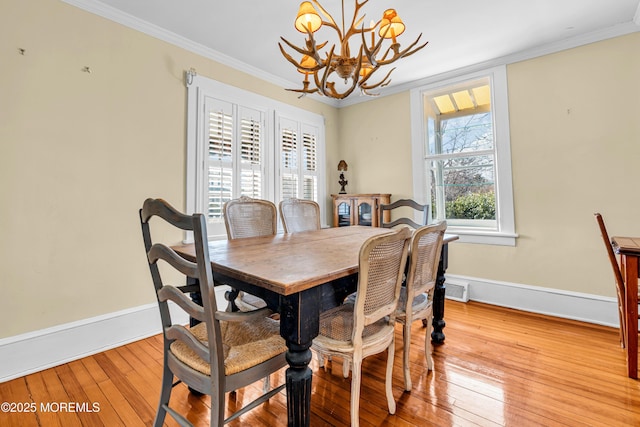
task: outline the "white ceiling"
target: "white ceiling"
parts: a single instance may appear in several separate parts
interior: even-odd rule
[[[385,8],[394,7],[408,28],[398,40],[404,48],[422,32],[422,41],[429,41],[427,47],[410,57],[398,61],[389,88],[409,85],[414,81],[473,65],[525,54],[535,57],[535,52],[545,53],[617,35],[640,30],[640,0],[485,0],[369,0],[362,10],[365,14],[365,26],[372,20],[379,20]],[[299,87],[302,77],[279,53],[278,43],[281,36],[301,46],[305,37],[292,27],[301,0],[246,0],[230,1],[208,0],[62,0],[163,39],[182,45],[197,52],[287,87]],[[320,4],[340,22],[341,0],[324,0]],[[334,42],[334,33],[322,28],[316,35],[316,40]],[[344,0],[347,23],[352,16],[354,0]]]

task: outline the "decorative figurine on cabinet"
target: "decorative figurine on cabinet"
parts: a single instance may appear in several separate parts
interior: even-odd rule
[[[338,171],[340,171],[339,180],[338,182],[341,186],[341,190],[340,188],[339,194],[346,194],[345,186],[349,183],[348,182],[345,178],[344,173],[344,171],[347,171],[348,167],[347,163],[343,160],[341,160],[338,165]]]

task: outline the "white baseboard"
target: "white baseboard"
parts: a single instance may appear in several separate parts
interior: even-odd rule
[[[619,328],[618,307],[616,298],[562,290],[475,278],[471,277],[446,274],[446,283],[462,284],[468,283],[469,300],[531,312]]]
[[[40,330],[2,339],[0,339],[0,383],[59,365],[161,333],[161,322],[157,303],[150,304]],[[177,323],[188,323],[189,319],[184,312],[170,304],[172,315]],[[228,288],[224,286],[216,287],[218,304],[226,304],[224,293]]]
[[[160,320],[156,303],[133,308],[3,339],[0,339],[0,383],[88,356],[160,333]],[[532,312],[614,327],[618,327],[617,306],[616,299],[588,294],[453,275],[447,275],[447,280],[451,283],[468,283],[469,296],[470,300]],[[225,303],[224,297],[225,287],[218,287],[216,291],[220,303]],[[185,316],[184,323],[189,322]]]

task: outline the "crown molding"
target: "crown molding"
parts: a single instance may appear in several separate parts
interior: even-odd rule
[[[117,9],[96,0],[62,0],[63,2],[148,35],[212,60],[283,88],[295,87],[296,83],[272,74],[267,73],[260,69],[250,65],[196,42]],[[310,95],[315,100],[337,107],[338,103],[331,99],[325,97]]]
[[[461,68],[390,87],[381,89],[379,95],[375,97],[361,96],[354,96],[339,100],[314,94],[305,95],[315,100],[334,107],[340,108],[361,103],[407,91],[422,86],[461,75],[501,65],[506,65],[554,53],[592,43],[640,31],[640,2],[632,21],[620,24],[529,49]],[[63,2],[97,15],[212,60],[283,88],[295,87],[296,83],[272,74],[267,73],[262,70],[160,27],[121,11],[96,0],[62,0]]]
[[[577,36],[525,50],[479,63],[423,78],[395,86],[381,89],[379,97],[387,96],[407,91],[430,84],[498,66],[511,64],[555,53],[593,43],[629,34],[640,31],[640,3],[634,21],[620,24]],[[370,100],[355,97],[342,100],[340,107],[353,105]]]

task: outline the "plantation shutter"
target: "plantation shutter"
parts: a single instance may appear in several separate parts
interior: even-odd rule
[[[240,124],[240,168],[241,172],[240,183],[240,195],[256,198],[262,198],[263,190],[263,182],[262,169],[263,163],[262,142],[264,137],[263,126],[262,127],[263,120],[261,112],[256,110],[241,107],[239,108]]]
[[[295,121],[282,119],[280,123],[281,165],[281,199],[298,197],[298,135],[297,124]]]
[[[305,199],[318,201],[318,148],[317,144],[318,138],[318,129],[307,125],[303,126],[302,135],[302,168],[301,172],[303,177],[303,184],[301,197]]]
[[[318,144],[319,132],[318,128],[302,122],[286,118],[280,118],[279,126],[280,158],[280,195],[281,199],[293,197],[303,199],[318,201]]]
[[[207,97],[205,103],[205,133],[207,137],[208,153],[205,166],[208,178],[208,184],[205,190],[207,216],[209,224],[216,228],[216,233],[222,231],[218,224],[224,224],[223,207],[225,202],[244,195],[254,198],[263,198],[264,186],[264,121],[264,112],[217,99]]]
[[[206,168],[208,172],[207,200],[207,216],[210,223],[223,223],[223,217],[222,208],[225,202],[231,199],[233,195],[233,131],[234,125],[232,104],[218,100],[208,98],[205,108],[205,123],[207,128],[208,142],[208,156]]]

